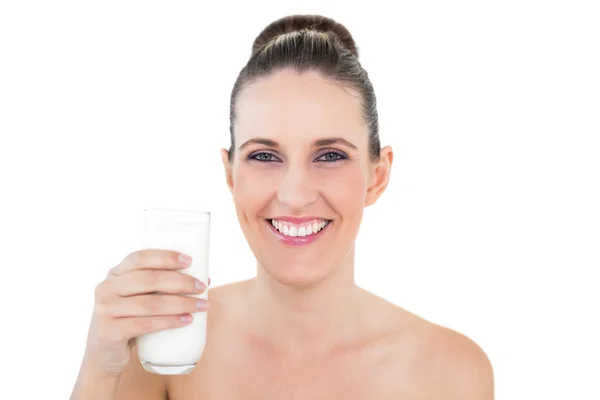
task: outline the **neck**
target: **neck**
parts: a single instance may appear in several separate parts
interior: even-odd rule
[[[277,281],[259,265],[257,276],[248,299],[248,305],[252,308],[253,322],[260,336],[276,347],[290,353],[302,354],[312,349],[322,351],[332,347],[337,343],[350,339],[352,334],[357,331],[357,312],[356,301],[359,290],[354,282],[354,250],[352,250],[344,262],[324,280],[310,285],[302,286],[287,286]]]

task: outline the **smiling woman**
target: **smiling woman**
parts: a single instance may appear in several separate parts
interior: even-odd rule
[[[357,286],[354,281],[355,243],[365,207],[375,204],[388,185],[393,159],[392,148],[380,146],[375,94],[367,73],[359,61],[357,48],[347,28],[323,16],[291,16],[271,23],[255,40],[251,58],[238,76],[231,95],[231,148],[221,150],[225,180],[231,192],[240,226],[258,263],[256,278],[210,289],[207,342],[202,358],[190,374],[172,377],[153,375],[141,368],[134,349],[130,358],[112,362],[110,372],[115,377],[115,399],[279,399],[283,398],[360,399],[426,398],[431,399],[493,399],[493,373],[486,355],[473,341],[458,333],[425,320]],[[88,358],[87,371],[102,371],[102,367]],[[82,372],[80,387],[91,379]]]
[[[338,275],[352,274],[354,242],[361,222],[364,207],[374,203],[387,185],[392,161],[391,148],[379,149],[377,132],[370,132],[364,117],[360,90],[336,83],[319,69],[308,69],[301,72],[285,64],[275,71],[251,84],[246,83],[243,91],[232,93],[235,98],[232,126],[234,134],[231,150],[222,152],[224,166],[242,229],[260,265],[259,275],[265,273],[283,285],[313,285]],[[329,48],[311,58],[300,53],[311,50],[309,46],[297,43],[298,58],[318,65],[318,59],[332,60]],[[308,222],[322,230],[310,240],[297,240],[301,225]],[[336,63],[356,66],[357,58],[341,47]],[[271,228],[273,219],[277,220],[277,231]],[[319,38],[320,32],[305,31]],[[286,244],[311,244],[301,247]],[[346,70],[340,65],[340,75]],[[344,53],[348,59],[342,62]]]

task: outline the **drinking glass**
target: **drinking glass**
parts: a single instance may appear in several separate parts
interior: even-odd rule
[[[192,256],[192,265],[178,271],[192,276],[206,284],[208,279],[210,220],[210,211],[197,211],[153,208],[144,210],[144,227],[143,248],[148,249],[156,249],[177,251]],[[207,323],[207,315],[206,311],[193,313],[193,321],[185,326],[153,332],[137,337],[136,341],[138,357],[146,370],[153,373],[165,375],[177,375],[190,373],[200,358],[205,347]],[[189,296],[207,299],[207,291],[201,294],[185,294]]]

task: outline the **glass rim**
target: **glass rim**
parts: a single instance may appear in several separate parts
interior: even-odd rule
[[[211,216],[211,211],[205,210],[182,209],[170,208],[152,207],[148,207],[143,209],[143,213],[150,212],[158,212],[181,213],[189,213],[205,215]]]

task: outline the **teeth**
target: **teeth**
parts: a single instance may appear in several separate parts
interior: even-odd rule
[[[280,232],[287,236],[294,237],[303,237],[311,235],[317,233],[325,227],[329,222],[325,220],[315,220],[305,224],[293,224],[273,219],[270,222],[272,226]]]

